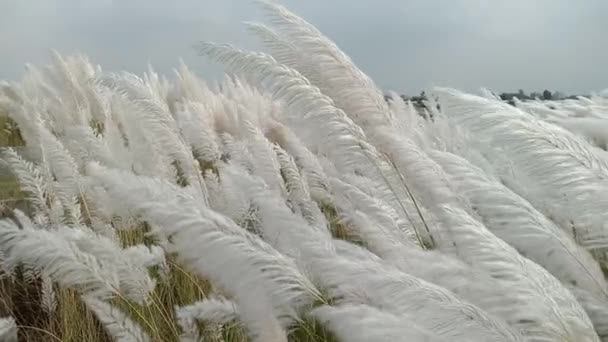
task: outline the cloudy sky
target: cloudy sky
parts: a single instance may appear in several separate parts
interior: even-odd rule
[[[339,45],[381,87],[411,94],[431,85],[450,86],[473,91],[483,86],[500,91],[523,89],[527,91],[549,89],[572,93],[581,93],[608,88],[608,0],[282,0],[283,4],[316,26]],[[207,77],[218,77],[222,68],[197,55],[191,46],[200,41],[210,41],[232,43],[245,48],[257,48],[254,38],[246,32],[241,21],[263,21],[263,15],[250,0],[0,0],[0,79],[17,79],[22,72],[24,63],[43,63],[48,61],[49,51],[53,48],[65,53],[83,52],[106,70],[127,70],[138,73],[143,72],[149,61],[160,72],[170,72],[181,58],[193,69]]]

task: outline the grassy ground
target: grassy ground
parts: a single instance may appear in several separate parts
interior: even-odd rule
[[[0,147],[11,146],[19,146],[24,144],[18,131],[19,130],[13,129],[15,125],[7,116],[0,112]]]
[[[24,196],[21,192],[15,178],[10,174],[9,170],[0,165],[0,204],[10,207],[13,207],[23,201]],[[8,117],[0,112],[0,147],[19,146],[23,145],[23,142],[18,131],[10,128],[14,126]]]

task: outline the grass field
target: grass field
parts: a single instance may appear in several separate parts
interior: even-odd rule
[[[8,206],[27,209],[0,211],[0,341],[55,342],[339,342],[497,341],[608,342],[608,209],[608,157],[595,135],[607,133],[596,128],[608,123],[608,96],[553,102],[506,103],[489,91],[473,94],[447,88],[430,88],[422,109],[399,97],[391,99],[331,41],[311,25],[274,1],[261,1],[272,25],[247,24],[271,53],[251,52],[227,45],[204,43],[197,46],[203,56],[224,65],[229,76],[210,84],[183,64],[168,78],[150,70],[142,75],[105,72],[82,55],[65,56],[55,53],[49,66],[29,66],[21,82],[0,87],[0,104],[21,129],[0,132],[1,146],[25,146],[1,151],[2,168],[16,175],[0,172],[0,197]]]

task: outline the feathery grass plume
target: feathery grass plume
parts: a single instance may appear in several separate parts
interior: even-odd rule
[[[104,77],[97,80],[100,84],[112,89],[128,100],[130,104],[135,106],[140,125],[145,125],[146,129],[147,140],[170,158],[176,161],[179,169],[188,184],[198,185],[200,198],[206,203],[207,197],[205,186],[200,174],[200,169],[193,157],[192,152],[178,132],[177,124],[168,111],[166,104],[160,101],[154,93],[151,85],[133,74],[123,74]]]
[[[269,139],[280,146],[284,150],[292,157],[309,189],[311,198],[321,204],[330,202],[330,195],[328,191],[328,183],[327,176],[324,171],[315,154],[310,151],[288,127],[279,123],[275,123],[269,130]]]
[[[603,296],[599,296],[596,294],[575,286],[570,286],[569,288],[580,304],[586,311],[593,323],[596,332],[602,341],[608,341],[608,300]]]
[[[416,322],[441,336],[458,340],[465,338],[493,339],[509,341],[519,340],[518,335],[512,331],[499,319],[491,316],[471,304],[462,301],[448,291],[379,262],[373,263],[363,263],[346,259],[338,255],[329,236],[309,226],[303,218],[293,214],[284,203],[271,194],[262,184],[235,170],[235,176],[239,178],[245,192],[249,194],[256,205],[262,222],[261,229],[265,239],[273,241],[278,250],[294,256],[301,266],[311,270],[314,281],[329,293],[332,299],[341,302],[367,304],[385,309],[399,315],[406,315]]]
[[[238,103],[229,99],[225,95],[221,95],[219,102],[220,102],[215,109],[215,125],[214,129],[217,131],[221,139],[221,135],[226,134],[233,136],[238,136],[240,132],[238,109]]]
[[[438,231],[438,220],[433,212],[415,199],[412,200],[414,194],[410,191],[406,200],[401,202],[409,207],[402,211],[406,214],[404,218],[400,213],[401,208],[395,209],[395,206],[391,205],[395,214],[394,219],[401,231],[408,236],[415,238],[415,244],[426,248],[430,246],[435,246],[432,236],[424,233],[423,229],[428,229],[427,232],[433,231],[434,232]],[[369,178],[352,174],[341,175],[336,172],[331,172],[332,177],[341,179],[345,182],[355,187],[368,196],[386,203],[391,203],[392,197],[386,192],[391,190],[379,188]],[[424,243],[432,243],[428,246]]]
[[[360,304],[342,304],[344,305],[332,306],[325,305],[311,310],[311,315],[322,324],[328,327],[340,340],[357,342],[378,341],[445,341],[445,339],[410,320],[406,317],[401,316],[390,313],[371,306]]]
[[[297,54],[307,61],[302,71],[297,67],[300,65],[287,65],[301,72],[307,77],[318,82],[313,84],[319,87],[321,91],[333,99],[337,107],[342,109],[358,124],[365,130],[368,125],[381,121],[388,122],[388,106],[382,94],[371,79],[355,66],[351,59],[338,48],[331,40],[326,37],[313,26],[277,3],[269,1],[259,1],[271,18],[271,20],[290,43],[297,47]],[[281,63],[288,63],[279,59]]]
[[[9,165],[11,170],[16,177],[22,190],[27,193],[27,199],[33,206],[36,213],[40,213],[48,215],[47,198],[49,190],[48,189],[48,180],[44,179],[42,171],[33,163],[24,159],[12,148],[7,148],[2,150],[2,159]]]
[[[608,161],[602,125],[608,118],[608,94],[562,101],[517,101],[512,108],[486,90],[483,99],[439,88],[440,98],[428,97],[420,109],[393,92],[389,98],[328,37],[281,5],[261,0],[272,25],[247,24],[270,50],[270,55],[203,43],[200,51],[235,72],[209,87],[182,64],[171,81],[150,68],[141,77],[130,73],[106,74],[82,56],[63,56],[55,52],[51,64],[40,68],[29,66],[21,82],[0,82],[0,115],[8,114],[27,143],[21,154],[9,149],[3,156],[19,180],[32,217],[2,209],[0,224],[0,311],[19,322],[19,334],[62,340],[177,341],[328,341],[332,340],[587,341],[608,340],[606,268]]]
[[[358,244],[353,243],[353,242],[341,239],[334,239],[332,240],[332,244],[335,250],[338,255],[348,259],[368,261],[370,260],[378,263],[379,257],[368,249]]]
[[[273,146],[263,134],[260,130],[247,121],[244,121],[244,131],[248,148],[251,154],[254,168],[253,171],[256,175],[263,179],[267,185],[274,191],[281,193],[285,192],[280,172],[280,166]]]
[[[542,266],[565,284],[576,286],[600,295],[607,296],[608,287],[603,274],[599,266],[589,253],[577,245],[572,238],[539,212],[528,202],[497,181],[489,177],[480,169],[472,165],[468,161],[453,154],[445,152],[434,151],[430,155],[441,164],[449,175],[450,180],[457,190],[467,198],[475,211],[480,215],[487,228],[500,238],[515,248],[523,255]]]
[[[334,241],[338,254],[361,263],[366,262],[372,264],[386,264],[391,265],[406,273],[442,287],[452,292],[458,297],[475,305],[489,313],[506,321],[513,320],[514,314],[504,308],[514,304],[509,293],[510,289],[497,280],[481,270],[476,269],[456,258],[436,251],[423,250],[412,245],[396,242],[377,242],[388,236],[381,230],[375,227],[366,217],[362,216],[357,218],[354,224],[356,231],[363,236],[363,240],[376,255],[365,249],[353,244]]]
[[[444,113],[469,130],[479,139],[480,146],[488,142],[494,154],[503,154],[508,159],[510,176],[508,178],[509,186],[554,220],[565,230],[574,233],[578,242],[589,249],[604,248],[606,244],[605,222],[607,221],[605,208],[608,203],[608,164],[595,153],[588,144],[573,134],[559,127],[536,119],[531,115],[505,104],[447,89],[436,89]]]
[[[179,324],[183,331],[191,333],[196,331],[196,322],[202,322],[213,325],[225,325],[233,323],[237,324],[239,317],[239,311],[236,303],[221,297],[214,297],[210,298],[207,298],[189,305],[176,308],[176,316]]]
[[[522,261],[516,251],[503,244],[506,253],[495,256],[484,252],[484,244],[500,246],[502,242],[482,227],[476,230],[471,228],[476,227],[468,213],[450,211],[449,206],[453,205],[459,208],[468,208],[460,196],[456,196],[444,172],[437,164],[410,142],[397,136],[392,143],[387,141],[387,147],[400,152],[390,156],[396,160],[396,164],[405,171],[406,175],[428,180],[426,182],[414,181],[414,185],[426,184],[427,196],[422,197],[423,203],[428,205],[438,214],[439,218],[446,227],[447,241],[453,239],[458,255],[467,254],[468,261],[479,259],[481,255],[476,255],[473,260],[472,255],[479,252],[490,260],[490,256],[495,259],[492,264],[486,264],[497,268],[485,270],[495,272],[509,272],[512,276],[517,275],[524,283],[527,277],[520,272],[540,273],[539,278],[552,286],[554,291],[567,300],[555,303],[547,301],[543,298],[546,294],[542,285],[532,284],[533,291],[527,293],[527,287],[522,287],[521,292],[539,301],[536,309],[540,310],[544,308],[551,314],[558,312],[553,318],[545,312],[541,314],[534,314],[530,311],[532,322],[549,320],[554,327],[554,331],[545,328],[545,323],[538,323],[536,327],[527,328],[526,335],[546,334],[556,336],[575,336],[591,326],[588,318],[582,309],[564,288],[543,269],[537,265],[522,267],[528,264]],[[566,324],[560,310],[567,310],[574,318],[570,326]],[[529,314],[517,306],[509,306],[515,309],[515,317]],[[476,238],[461,239],[468,234],[472,234]],[[524,298],[520,296],[515,296],[516,292],[510,292],[516,298]],[[429,174],[438,175],[433,178],[428,178]],[[469,219],[470,225],[462,224]],[[421,187],[418,193],[425,191]],[[595,338],[591,333],[588,338]],[[518,288],[514,283],[512,289]],[[465,221],[459,221],[462,217]]]
[[[281,115],[281,104],[273,99],[269,93],[252,86],[247,80],[236,76],[227,77],[221,85],[222,91],[222,98],[231,102],[236,110],[236,115],[237,121],[234,122],[235,128],[240,132],[244,132],[246,128],[242,123],[249,122],[265,132],[268,125],[279,118]]]
[[[341,109],[368,134],[371,142],[376,142],[376,131],[381,128],[393,127],[394,123],[390,116],[389,108],[382,94],[371,79],[355,66],[353,62],[330,40],[321,34],[317,29],[282,6],[270,1],[260,1],[280,29],[290,41],[298,50],[298,54],[302,55],[317,68],[316,72],[308,73],[299,69],[297,65],[289,65],[307,77],[318,80],[318,84],[313,82],[321,91],[332,99],[336,107]],[[382,146],[375,146],[384,153],[389,153]]]
[[[392,208],[382,201],[367,194],[355,186],[337,178],[330,178],[331,190],[338,213],[343,221],[350,222],[359,218],[367,222],[354,225],[360,229],[356,233],[360,234],[363,242],[371,244],[367,247],[381,255],[392,250],[396,245],[401,246],[409,246],[418,245],[412,229],[403,230],[398,222],[399,218],[393,211]]]
[[[524,293],[529,291],[521,284],[510,281],[505,281],[501,279],[512,277],[494,273],[485,273],[486,269],[475,264],[468,266],[452,256],[433,251],[426,251],[418,250],[409,246],[394,246],[393,250],[385,248],[384,253],[379,253],[388,262],[401,270],[450,290],[463,299],[469,301],[490,313],[502,318],[509,322],[515,322],[519,324],[526,322],[530,323],[531,314],[525,307],[521,307],[520,301]],[[359,259],[375,261],[369,255],[359,254]],[[568,304],[559,303],[568,308]],[[381,236],[376,231],[375,236]],[[541,298],[545,295],[541,294]]]
[[[64,59],[58,51],[53,50],[51,54],[54,68],[48,70],[53,71],[50,76],[54,76],[54,80],[57,84],[57,88],[63,90],[64,93],[62,97],[66,101],[64,103],[67,109],[66,114],[72,116],[72,122],[83,124],[83,122],[78,122],[81,118],[79,109],[86,100],[84,93],[77,81],[77,77],[73,71],[77,71],[77,69],[72,61]]]
[[[394,121],[391,116],[388,106],[381,93],[370,78],[357,68],[351,60],[332,42],[311,25],[295,15],[282,6],[268,1],[261,1],[263,6],[270,14],[274,21],[289,40],[297,49],[297,54],[304,55],[309,64],[317,68],[313,70],[304,66],[300,69],[297,65],[288,65],[299,71],[305,76],[318,81],[315,85],[332,99],[337,107],[343,109],[346,114],[365,131],[373,142],[378,141],[376,135],[383,136],[388,127],[393,127]],[[409,185],[406,179],[396,177],[390,187],[401,202],[408,202]],[[266,40],[275,41],[269,45],[287,54],[290,47],[280,43],[282,39],[278,36],[258,25],[253,31],[260,33]],[[420,210],[415,208],[415,198],[409,196],[412,203],[408,209],[401,208],[405,213],[417,211],[420,216]],[[385,142],[393,140],[387,137],[382,145],[377,146],[381,152],[391,154]],[[426,226],[424,217],[420,217],[422,225]]]
[[[81,197],[80,175],[78,167],[74,159],[64,146],[62,142],[41,123],[39,127],[40,131],[41,148],[43,157],[42,162],[47,164],[49,169],[56,180],[53,187],[53,190],[65,209],[73,209],[74,198]]]
[[[277,319],[281,320],[284,326],[289,325],[297,315],[297,311],[310,304],[315,297],[319,297],[315,288],[290,260],[277,252],[260,239],[237,226],[234,222],[194,202],[194,198],[168,183],[91,165],[88,169],[89,173],[107,189],[115,200],[142,212],[145,218],[159,227],[159,233],[169,237],[173,249],[182,261],[201,275],[217,283],[234,297],[241,313],[240,317],[253,336],[278,338],[281,334]]]
[[[89,126],[75,126],[66,128],[63,142],[66,148],[78,164],[78,169],[82,169],[88,162],[96,161],[111,167],[121,167],[121,165],[116,159],[114,155],[115,151],[109,148],[105,135],[97,133]]]
[[[307,62],[296,46],[286,39],[273,29],[261,23],[249,22],[244,22],[244,24],[248,30],[257,36],[266,47],[270,49],[270,53],[278,62],[294,69],[297,69],[311,81],[311,83],[316,84],[312,70],[306,68],[314,68],[315,66],[307,63]]]
[[[445,173],[441,167],[435,162],[419,147],[410,139],[390,130],[382,131],[376,136],[378,143],[383,146],[379,149],[384,151],[402,177],[402,182],[411,200],[423,222],[425,230],[430,234],[432,244],[442,243],[443,239],[440,235],[446,232],[436,230],[430,231],[431,227],[427,222],[420,207],[427,207],[441,222],[446,223],[438,203],[450,203],[455,206],[463,202],[463,198],[453,191]]]
[[[217,136],[213,129],[213,119],[205,105],[197,102],[190,102],[185,105],[185,110],[177,111],[175,115],[176,121],[184,140],[188,143],[195,157],[203,164],[211,164],[220,157],[219,148],[217,144]]]
[[[122,251],[125,255],[125,258],[131,261],[135,264],[140,265],[144,267],[160,266],[166,267],[166,259],[164,250],[160,247],[155,245],[149,245],[139,244],[137,245],[133,245],[126,248]]]
[[[460,156],[482,170],[488,177],[497,178],[497,171],[500,167],[501,163],[496,160],[501,158],[492,155],[491,162],[486,155],[487,151],[477,148],[473,137],[467,130],[460,126],[456,125],[447,117],[442,112],[434,118],[432,123],[425,123],[423,130],[425,135],[424,148],[429,154],[436,150],[449,152]]]
[[[310,261],[316,265],[311,266],[321,279],[323,286],[332,298],[338,303],[367,304],[398,315],[403,315],[419,325],[447,339],[454,340],[486,339],[508,341],[517,341],[523,338],[499,318],[491,315],[477,307],[458,298],[448,290],[401,271],[394,267],[381,262],[372,262],[361,260],[351,260],[335,255],[329,261],[316,259]]]
[[[317,136],[303,139],[310,146],[330,154],[334,162],[338,162],[339,167],[349,168],[349,170],[358,169],[355,162],[357,158],[366,165],[370,164],[365,153],[361,147],[363,135],[359,128],[346,117],[343,112],[333,107],[331,100],[319,92],[318,88],[310,86],[308,81],[295,71],[278,64],[269,56],[263,54],[249,53],[226,46],[221,46],[210,44],[202,44],[201,50],[239,72],[243,72],[257,80],[257,82],[270,88],[274,97],[283,102],[289,115],[288,119],[294,121],[294,128],[298,127],[297,132],[309,136],[312,131]],[[331,150],[320,139],[327,141],[334,140],[341,141],[340,145],[333,144]],[[288,86],[284,86],[280,81],[288,79]],[[327,133],[320,136],[314,129]],[[302,113],[303,118],[296,114]]]
[[[182,146],[174,146],[176,134],[165,127],[164,123],[156,117],[154,113],[148,112],[146,108],[138,108],[131,100],[120,95],[114,95],[112,102],[112,117],[106,124],[108,133],[104,133],[104,137],[113,150],[117,153],[122,153],[123,169],[132,170],[138,174],[153,175],[161,175],[176,182],[188,183],[186,177],[177,158],[174,157],[175,151]],[[161,111],[159,115],[170,116],[169,114]],[[163,139],[158,139],[156,135],[164,134]],[[184,152],[181,157],[187,156],[184,150],[178,152]],[[140,116],[132,113],[145,113]]]
[[[41,288],[40,286],[41,294],[41,305],[48,315],[54,314],[57,306],[57,300],[55,290],[53,286],[53,282],[51,278],[43,275],[41,278]]]
[[[485,87],[481,87],[479,90],[482,97],[483,97],[494,100],[501,100],[500,96],[494,91],[490,89]],[[514,97],[514,99],[519,99],[516,97]]]
[[[206,101],[212,93],[205,82],[189,69],[187,65],[180,58],[179,68],[173,72],[176,74],[177,78],[175,86],[175,90],[180,94],[182,98],[193,101]]]
[[[164,151],[160,151],[154,141],[150,142],[146,130],[145,126],[141,125],[137,117],[132,114],[134,110],[128,100],[108,89],[110,101],[110,112],[103,124],[104,128],[103,137],[112,153],[115,160],[120,165],[122,169],[132,170],[138,174],[155,175],[162,175],[170,179],[177,179],[176,171],[169,157],[164,154]]]
[[[115,342],[147,342],[152,341],[145,331],[143,331],[141,327],[129,318],[128,315],[123,312],[119,309],[104,301],[90,296],[84,296],[82,298],[88,309],[92,311],[103,326],[106,331],[112,338]]]
[[[200,50],[234,71],[246,75],[270,91],[275,99],[279,100],[284,104],[289,125],[310,150],[319,151],[328,156],[339,171],[345,173],[357,173],[362,174],[376,182],[376,186],[386,189],[386,193],[392,197],[391,202],[400,213],[407,217],[409,212],[415,212],[416,203],[407,205],[405,202],[409,200],[415,201],[412,196],[407,196],[410,190],[401,188],[397,184],[403,185],[403,180],[400,175],[396,174],[393,166],[377,151],[375,147],[367,142],[363,132],[342,110],[335,107],[332,100],[322,93],[298,72],[276,62],[272,57],[265,54],[242,51],[226,45],[217,45],[209,43],[200,45]]]
[[[287,192],[287,200],[291,205],[292,209],[298,214],[305,218],[310,225],[322,229],[327,229],[327,222],[317,204],[311,199],[308,187],[298,169],[293,158],[284,150],[276,145],[275,150],[281,169],[281,174],[283,178]]]
[[[116,269],[110,265],[104,263],[93,255],[83,251],[72,241],[68,240],[52,231],[39,229],[26,225],[21,228],[14,223],[7,220],[0,220],[0,247],[3,251],[6,258],[4,261],[8,266],[13,267],[22,263],[34,268],[47,276],[62,286],[76,289],[85,294],[102,298],[109,298],[118,293],[120,279]]]
[[[389,114],[391,118],[392,125],[396,128],[398,132],[409,137],[419,145],[422,145],[424,141],[424,129],[428,126],[425,118],[420,114],[411,101],[407,101],[395,92],[388,92],[392,99],[388,101],[389,107]]]
[[[608,118],[578,117],[569,117],[567,118],[560,118],[548,120],[548,121],[558,125],[584,138],[588,142],[604,151],[608,150]]]
[[[594,341],[598,340],[589,318],[581,306],[567,289],[545,269],[533,262],[523,257],[512,247],[495,236],[485,227],[461,209],[444,205],[443,208],[450,219],[448,228],[455,244],[457,256],[478,269],[486,271],[493,277],[509,287],[510,291],[504,294],[510,297],[511,305],[504,307],[505,311],[512,310],[513,314],[518,319],[508,322],[519,329],[529,338],[552,339],[575,339],[581,341]]]
[[[374,254],[370,250],[342,240],[333,240],[338,254],[348,259],[355,259],[361,262],[380,263],[391,265],[404,272],[452,291],[455,295],[476,305],[490,313],[500,317],[504,312],[504,307],[510,300],[503,295],[508,289],[484,272],[473,268],[469,265],[451,256],[435,251],[424,250],[407,245],[395,244],[393,248]],[[501,317],[507,320],[509,316]]]
[[[230,178],[222,177],[222,168],[220,164],[217,173],[208,172],[205,176],[205,180],[209,191],[209,196],[210,208],[219,213],[229,218],[238,223],[245,221],[249,216],[251,208],[251,204],[246,195],[242,193],[238,187]]]
[[[87,81],[95,71],[85,70],[88,62],[79,61],[79,56],[61,56],[58,52],[52,51],[52,63],[41,70],[34,68],[28,70],[26,79],[21,83],[25,94],[31,101],[38,112],[38,116],[47,123],[49,129],[58,135],[62,135],[67,127],[87,124],[92,121],[90,106],[88,99],[83,88],[88,87]]]
[[[0,82],[0,110],[8,115],[11,120],[17,124],[21,136],[25,143],[25,149],[35,158],[40,158],[40,140],[38,124],[41,119],[41,115],[38,109],[24,93],[17,84],[9,84],[5,82]]]
[[[249,150],[248,146],[246,142],[237,138],[229,133],[222,133],[220,137],[221,139],[223,151],[225,156],[224,160],[227,160],[245,169],[250,173],[253,173],[255,168],[254,163],[253,156]]]
[[[302,250],[301,244],[309,244],[314,241],[319,244],[319,251],[323,251],[325,245],[331,238],[329,230],[318,229],[319,227],[309,225],[302,216],[296,215],[288,208],[284,199],[271,191],[261,179],[246,173],[243,170],[233,166],[227,166],[225,170],[226,177],[230,177],[247,196],[258,210],[258,214],[261,221],[261,236],[280,252],[293,258],[298,262],[302,262],[306,265],[305,257]],[[270,217],[271,207],[276,211],[276,215]]]
[[[4,342],[18,342],[17,335],[17,327],[15,321],[12,317],[4,317],[0,319],[0,340]]]
[[[334,162],[339,166],[352,169],[357,169],[355,160],[365,158],[360,150],[358,141],[364,137],[360,129],[351,122],[341,110],[334,107],[331,99],[323,94],[296,71],[279,64],[271,57],[262,53],[247,52],[225,45],[216,45],[208,43],[199,45],[201,52],[224,64],[228,68],[252,78],[257,83],[267,88],[272,94],[274,98],[283,102],[289,120],[293,120],[294,124],[292,128],[296,129],[297,124],[302,125],[296,132],[305,143],[329,154]],[[333,141],[331,148],[325,144]]]
[[[120,292],[126,297],[138,303],[143,303],[147,301],[147,297],[155,289],[156,281],[149,276],[147,267],[137,259],[128,257],[133,255],[133,250],[129,251],[121,248],[116,241],[95,234],[86,229],[58,230],[56,234],[74,244],[80,249],[85,252],[96,257],[100,262],[110,265],[115,269],[118,275]]]

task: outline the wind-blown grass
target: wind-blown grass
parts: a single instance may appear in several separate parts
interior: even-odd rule
[[[538,102],[504,104],[487,91],[478,96],[440,87],[422,110],[396,96],[387,101],[371,78],[316,28],[278,4],[260,1],[273,27],[247,23],[270,53],[245,51],[228,45],[201,43],[199,53],[224,65],[231,74],[214,86],[206,83],[182,64],[170,80],[151,70],[140,77],[126,72],[109,74],[83,57],[54,54],[52,64],[42,68],[30,66],[21,82],[3,83],[0,89],[0,109],[18,129],[12,132],[25,146],[3,149],[1,159],[19,185],[18,195],[27,201],[24,211],[3,206],[0,233],[0,339],[30,341],[267,341],[608,341],[607,243],[608,133],[597,128],[608,124],[608,98],[598,96],[545,104]]]

